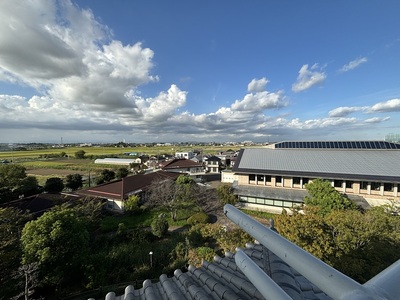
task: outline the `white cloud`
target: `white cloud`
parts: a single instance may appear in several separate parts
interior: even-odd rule
[[[384,118],[376,117],[372,117],[374,118],[365,119],[364,121],[365,123],[374,124],[379,123],[390,120],[390,117],[382,117]]]
[[[231,106],[232,110],[239,111],[244,111],[251,112],[284,107],[286,105],[282,90],[275,93],[271,93],[266,91],[261,91],[263,92],[258,92],[254,94],[246,94],[244,98],[240,100],[236,100]]]
[[[96,21],[91,11],[80,9],[69,1],[35,1],[31,2],[23,1],[16,3],[12,1],[4,1],[0,14],[0,78],[12,82],[22,82],[35,88],[40,92],[52,97],[55,101],[86,104],[94,109],[107,111],[133,108],[134,104],[126,96],[129,91],[134,90],[141,85],[158,79],[149,74],[152,67],[153,51],[137,43],[133,45],[124,45],[119,41],[112,40],[112,36],[108,28]]]
[[[332,110],[328,112],[329,117],[344,117],[350,114],[355,112],[364,111],[368,109],[368,107],[339,107]]]
[[[299,74],[296,81],[292,86],[292,91],[296,92],[300,92],[322,83],[326,79],[326,75],[317,64],[314,64],[310,69],[308,65],[309,64],[304,64],[299,71]]]
[[[269,82],[265,77],[258,80],[257,79],[253,79],[248,85],[248,91],[251,93],[255,93],[265,91],[266,84]]]
[[[323,128],[332,127],[338,127],[342,126],[356,124],[358,119],[354,118],[330,118],[314,119],[302,121],[296,118],[292,120],[288,123],[288,127],[298,129],[307,130]]]
[[[153,98],[145,99],[137,97],[135,100],[136,107],[143,119],[154,122],[162,122],[166,121],[173,116],[176,112],[178,108],[182,107],[186,104],[186,100],[187,92],[181,91],[176,85],[172,85],[167,92],[161,92],[157,97]]]
[[[346,72],[354,69],[367,62],[369,60],[365,57],[361,57],[354,60],[349,62],[349,63],[344,65],[339,71],[342,72]]]
[[[189,94],[174,84],[154,96],[142,97],[139,88],[146,83],[158,81],[158,76],[152,75],[154,51],[138,43],[127,45],[114,39],[110,30],[97,21],[90,10],[82,10],[69,1],[10,1],[4,0],[0,12],[0,80],[33,87],[37,90],[37,95],[30,97],[14,95],[0,95],[0,126],[3,138],[15,139],[17,130],[29,131],[29,137],[40,141],[69,134],[71,139],[77,134],[88,138],[99,136],[98,140],[102,140],[102,136],[114,140],[123,135],[149,141],[164,138],[171,140],[205,140],[250,139],[255,136],[259,139],[273,135],[283,135],[298,130],[315,131],[322,128],[339,129],[385,121],[388,118],[372,118],[363,121],[355,118],[345,118],[349,114],[357,111],[380,112],[400,110],[400,99],[395,99],[378,103],[370,107],[340,107],[329,112],[329,118],[304,120],[298,118],[292,119],[284,112],[276,113],[288,104],[283,91],[267,91],[268,81],[265,77],[251,80],[247,87],[249,93],[210,113],[194,114],[185,110]],[[321,67],[304,65],[300,70],[297,82],[292,86],[295,92],[303,91],[323,82],[326,76]],[[46,130],[46,136],[40,135],[42,129]]]
[[[370,112],[400,112],[400,98],[395,98],[397,99],[393,99],[377,103],[372,106],[367,110]]]

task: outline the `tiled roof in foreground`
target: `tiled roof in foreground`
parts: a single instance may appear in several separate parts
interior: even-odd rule
[[[399,299],[400,291],[400,260],[380,273],[363,285],[356,282],[285,239],[275,232],[249,217],[229,204],[224,209],[225,215],[259,241],[255,244],[247,244],[245,249],[237,249],[237,253],[226,253],[225,257],[215,257],[214,262],[203,262],[202,266],[198,268],[190,266],[188,272],[176,270],[172,278],[162,274],[157,283],[153,283],[149,280],[144,281],[142,288],[136,290],[131,286],[127,286],[124,294],[118,296],[113,292],[107,293],[106,300],[139,299],[143,300],[154,299],[236,299],[307,300],[330,299],[353,300],[390,300]]]

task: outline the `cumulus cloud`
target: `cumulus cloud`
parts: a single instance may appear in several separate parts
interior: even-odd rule
[[[322,128],[335,127],[348,125],[357,123],[357,119],[355,118],[330,118],[314,119],[302,121],[301,120],[296,118],[288,122],[288,127],[290,127],[296,129],[308,130]]]
[[[377,103],[372,106],[367,110],[370,112],[400,112],[400,99],[398,98],[394,99],[393,99]]]
[[[112,36],[110,30],[96,20],[90,10],[82,10],[69,1],[23,1],[16,3],[12,1],[5,1],[0,12],[0,78],[12,82],[20,82],[33,87],[59,102],[84,103],[91,105],[96,109],[108,111],[124,109],[135,106],[126,96],[129,91],[134,90],[141,85],[158,79],[150,75],[150,71],[153,65],[152,60],[154,54],[151,49],[145,48],[139,43],[132,45],[124,45],[119,41],[112,40]]]
[[[344,117],[350,114],[355,112],[364,111],[368,109],[368,107],[339,107],[332,110],[328,112],[329,117]]]
[[[344,65],[339,71],[342,72],[347,72],[354,69],[367,62],[369,60],[365,57],[361,57],[354,60],[349,62],[349,63]]]
[[[320,84],[325,81],[325,80],[327,76],[326,75],[317,64],[315,64],[309,68],[308,64],[304,64],[299,71],[299,74],[296,81],[292,86],[292,91],[296,92],[300,92],[303,91]]]
[[[265,78],[257,79],[253,79],[248,85],[248,91],[252,93],[255,93],[264,91],[267,83],[268,83],[268,80],[264,77]]]

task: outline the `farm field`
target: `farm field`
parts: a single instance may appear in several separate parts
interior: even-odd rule
[[[183,151],[200,150],[204,153],[213,154],[230,149],[239,150],[228,146],[187,147],[165,146],[143,147],[131,147],[127,148],[115,147],[103,147],[75,147],[53,148],[34,150],[12,151],[0,151],[0,161],[4,160],[24,166],[27,171],[27,175],[36,176],[41,183],[50,177],[58,177],[63,178],[70,174],[80,173],[83,177],[88,175],[89,171],[93,174],[100,171],[105,168],[117,169],[120,166],[112,165],[106,165],[94,164],[94,160],[98,157],[106,157],[108,156],[130,158],[125,153],[135,152],[139,155],[145,154],[149,155],[172,154]],[[85,151],[85,155],[86,159],[75,159],[75,153],[81,150]],[[67,157],[56,157],[62,154]]]
[[[47,155],[56,155],[64,152],[67,156],[71,158],[75,157],[75,152],[82,150],[85,151],[85,156],[106,156],[104,155],[124,156],[124,153],[133,152],[140,154],[156,155],[159,154],[175,154],[175,152],[189,151],[194,150],[200,150],[204,153],[216,154],[216,153],[230,149],[236,150],[240,149],[238,147],[234,148],[231,146],[210,146],[200,147],[192,146],[194,147],[185,146],[187,147],[165,146],[143,147],[131,147],[127,148],[115,147],[75,147],[53,148],[35,150],[13,151],[0,151],[0,160],[6,160],[18,162],[26,160],[34,160]]]

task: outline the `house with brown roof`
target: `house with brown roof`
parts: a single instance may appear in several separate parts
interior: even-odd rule
[[[176,159],[171,160],[161,163],[160,166],[161,169],[168,172],[179,173],[184,173],[191,176],[204,175],[205,171],[204,167],[202,163],[197,162],[187,159],[176,158]]]
[[[144,201],[146,193],[154,181],[161,180],[175,180],[181,174],[175,173],[171,173],[160,170],[159,171],[146,174],[141,174],[130,176],[117,180],[86,189],[77,192],[78,194],[95,198],[105,199],[107,202],[107,209],[123,211],[124,209],[124,201],[128,199],[132,195],[137,195]]]

